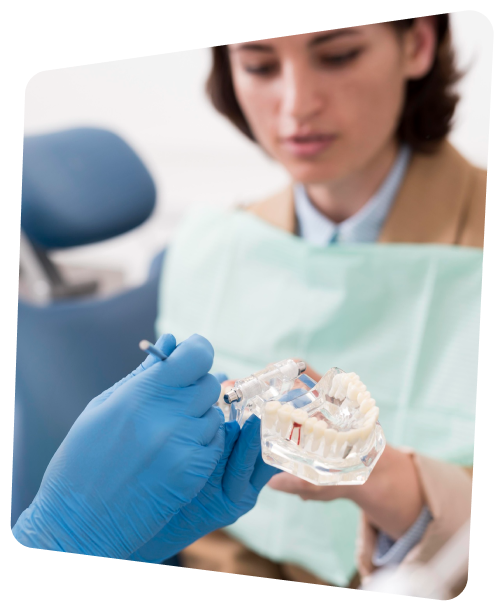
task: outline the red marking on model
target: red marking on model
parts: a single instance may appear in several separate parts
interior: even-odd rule
[[[289,437],[289,440],[294,440],[292,439],[295,429],[298,429],[297,433],[298,433],[297,445],[301,445],[300,444],[301,424],[297,423],[293,423],[293,427],[291,433]]]

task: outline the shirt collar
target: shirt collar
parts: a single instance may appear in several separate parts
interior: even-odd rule
[[[377,240],[388,213],[403,180],[410,159],[410,148],[403,144],[398,154],[393,166],[379,188],[366,204],[353,215],[341,223],[335,223],[329,219],[316,208],[310,200],[303,185],[299,183],[294,185],[294,202],[298,225],[299,235],[311,243],[322,246],[328,245],[336,237],[336,241],[341,243],[362,242],[373,242]]]

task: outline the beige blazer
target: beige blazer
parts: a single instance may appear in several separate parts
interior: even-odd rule
[[[475,167],[459,154],[453,146],[445,141],[436,153],[431,155],[417,153],[413,154],[404,180],[380,235],[379,242],[398,242],[455,244],[483,248],[486,183],[486,171]],[[272,224],[291,233],[296,233],[296,221],[292,184],[284,190],[265,200],[250,205],[247,209]]]
[[[430,155],[417,153],[413,154],[404,180],[379,237],[380,242],[396,242],[453,244],[483,248],[486,187],[486,172],[470,164],[452,145],[445,141],[436,153]],[[405,558],[404,563],[428,561],[442,546],[470,517],[471,495],[471,470],[438,461],[410,452],[415,463],[427,502],[433,517],[422,540]],[[289,187],[266,200],[251,205],[246,209],[273,225],[292,233],[296,233],[296,219],[294,206],[293,187]],[[357,546],[357,561],[361,577],[369,575],[374,569],[372,558],[376,543],[377,532],[363,514]]]

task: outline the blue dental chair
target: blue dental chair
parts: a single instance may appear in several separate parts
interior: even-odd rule
[[[157,313],[158,286],[164,251],[153,260],[147,280],[140,286],[107,296],[100,295],[97,281],[70,283],[50,259],[50,250],[90,244],[117,236],[140,225],[153,212],[156,196],[155,185],[147,169],[133,150],[117,135],[103,129],[81,128],[25,138],[24,147],[21,224],[22,233],[20,275],[31,290],[30,298],[19,297],[18,322],[12,506],[12,525],[33,500],[49,461],[74,422],[90,400],[134,369],[144,358],[137,345],[141,339],[155,340],[154,324]],[[169,559],[165,564],[178,564],[177,559]]]

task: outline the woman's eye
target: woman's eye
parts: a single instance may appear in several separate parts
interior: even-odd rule
[[[321,58],[322,63],[331,66],[335,66],[344,65],[349,63],[361,54],[362,49],[357,49],[343,54],[329,55]]]
[[[245,71],[252,74],[263,75],[268,75],[273,72],[275,68],[275,64],[264,64],[260,65],[253,65],[245,66]]]

